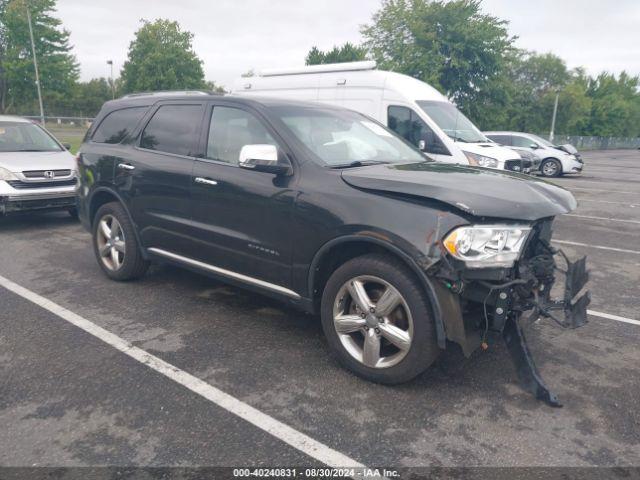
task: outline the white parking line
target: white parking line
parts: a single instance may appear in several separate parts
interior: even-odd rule
[[[608,204],[623,205],[632,208],[640,207],[640,204],[629,204],[625,202],[606,201],[604,200],[597,200],[582,198],[578,198],[579,203],[580,202],[586,202],[599,203]]]
[[[582,218],[598,220],[602,220],[618,222],[627,223],[640,224],[640,221],[634,220],[617,219],[608,217],[592,216],[573,214],[564,214],[563,217],[569,217]]]
[[[619,316],[600,312],[589,310],[586,311],[590,315],[599,317],[607,319],[640,326],[640,321],[631,319],[624,317]]]
[[[619,252],[626,253],[636,254],[640,254],[640,251],[630,250],[604,246],[594,245],[577,242],[568,241],[552,239],[552,242],[555,243],[570,245],[574,246],[587,247],[592,248]]]
[[[572,181],[578,182],[580,184],[593,184],[602,186],[603,181],[592,181],[577,179],[569,178],[565,178],[564,180],[563,178],[563,183],[569,182]],[[623,181],[622,183],[634,183],[632,182],[627,181],[625,182]],[[616,183],[620,184],[621,182],[619,179]],[[640,193],[640,192],[636,192],[636,193]]]
[[[303,453],[331,467],[342,467],[365,468],[365,466],[345,455],[323,444],[209,384],[186,372],[135,346],[123,339],[86,319],[27,289],[0,275],[0,285],[92,335],[125,354],[233,414],[252,424]]]
[[[610,193],[627,194],[640,195],[640,193],[638,192],[623,191],[606,189],[601,189],[583,188],[566,185],[558,184],[556,183],[555,185],[566,188],[570,190],[578,190],[592,192],[603,192]]]

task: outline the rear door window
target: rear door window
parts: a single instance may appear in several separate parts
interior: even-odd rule
[[[490,135],[486,135],[488,138],[497,143],[506,146],[511,146],[511,136],[509,135],[496,135],[492,134]]]
[[[530,148],[535,142],[530,139],[521,136],[513,135],[512,138],[513,146],[515,147],[519,147]]]
[[[108,114],[102,121],[92,135],[92,141],[98,143],[116,144],[121,142],[126,136],[132,132],[135,127],[144,115],[148,107],[133,107],[114,111]]]
[[[146,126],[141,136],[140,147],[151,150],[185,156],[195,156],[196,145],[202,119],[202,104],[188,104],[186,105],[164,105],[159,108]]]

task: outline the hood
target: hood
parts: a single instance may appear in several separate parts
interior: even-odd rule
[[[577,150],[573,145],[569,144],[566,144],[555,147],[563,151],[570,154],[575,154],[579,152]]]
[[[492,142],[470,143],[457,142],[456,145],[462,150],[494,158],[502,162],[520,158],[518,154],[511,149]]]
[[[472,215],[529,221],[568,213],[576,208],[577,202],[569,191],[545,181],[518,174],[504,173],[489,169],[467,167],[459,165],[430,162],[387,165],[376,165],[344,170],[341,177],[348,184],[361,189],[407,194],[440,201]]]
[[[75,159],[67,150],[62,151],[32,152],[0,152],[0,167],[4,168],[14,173],[30,170],[38,170],[75,169]]]

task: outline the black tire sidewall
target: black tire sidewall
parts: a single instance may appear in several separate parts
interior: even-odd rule
[[[114,202],[103,205],[99,208],[94,218],[92,232],[92,240],[95,257],[101,269],[110,279],[120,281],[130,280],[139,277],[145,270],[146,266],[141,254],[134,228],[127,213],[119,203]],[[125,246],[125,254],[122,266],[117,270],[111,270],[105,266],[100,256],[97,243],[97,231],[101,218],[108,214],[116,218],[120,225],[124,234]]]
[[[345,263],[332,274],[324,289],[321,305],[321,318],[323,330],[333,353],[340,363],[359,376],[375,382],[387,384],[397,384],[411,380],[428,368],[435,360],[440,352],[437,342],[436,332],[430,305],[423,288],[410,270],[391,256],[373,254],[355,258]],[[365,366],[349,354],[343,346],[333,324],[333,305],[338,292],[344,283],[358,275],[372,275],[385,280],[396,288],[403,296],[411,312],[414,334],[409,352],[397,365],[383,369],[377,369]]]

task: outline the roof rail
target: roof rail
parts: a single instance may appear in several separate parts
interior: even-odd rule
[[[376,69],[377,65],[375,61],[359,61],[357,62],[351,62],[316,65],[296,68],[276,69],[269,69],[260,71],[258,76],[262,77],[294,75],[320,73],[337,72],[355,71],[372,70]]]
[[[201,96],[208,95],[215,95],[215,92],[193,90],[191,91],[166,91],[144,92],[140,92],[128,94],[121,97],[122,98],[130,98],[150,96],[187,96],[192,95],[196,96],[201,95]]]

